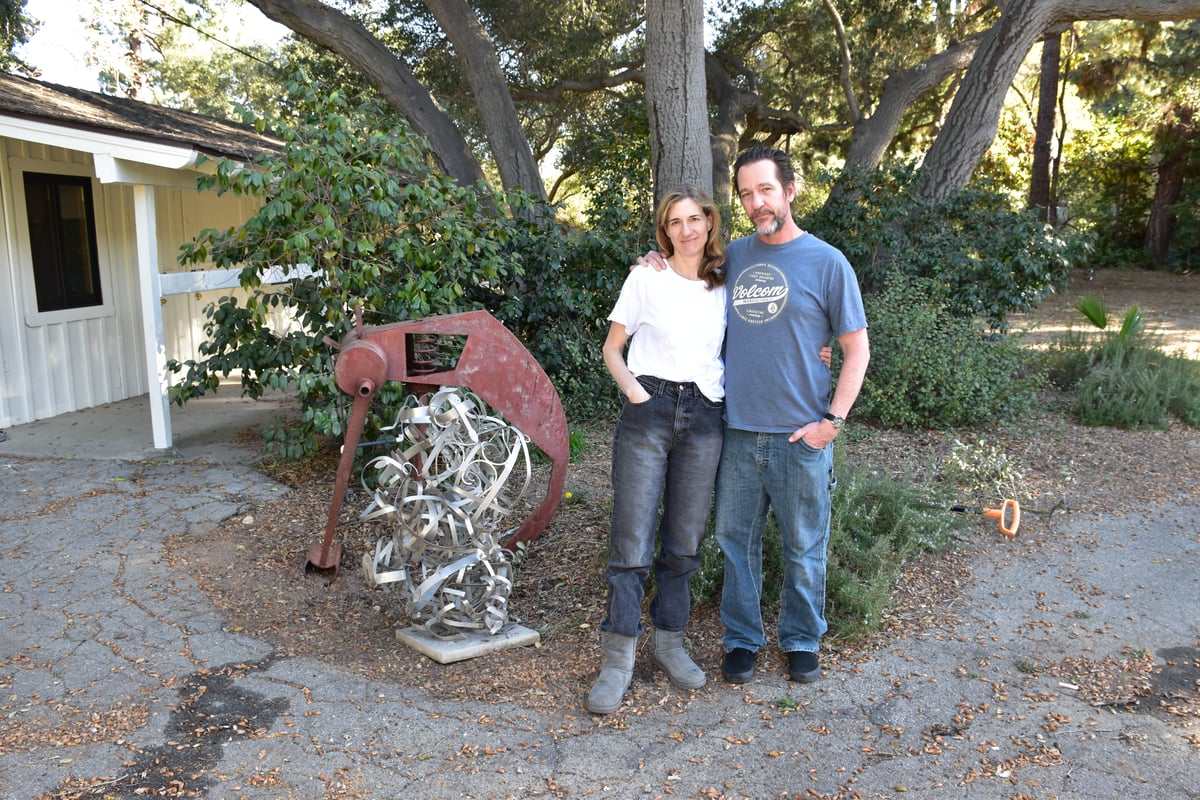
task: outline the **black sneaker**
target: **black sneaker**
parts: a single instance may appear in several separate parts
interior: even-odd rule
[[[802,683],[811,683],[820,679],[822,675],[816,653],[805,651],[793,651],[787,653],[790,680]]]
[[[726,681],[737,684],[746,683],[754,677],[755,671],[754,662],[756,653],[744,648],[735,648],[725,654],[722,667],[722,674]]]

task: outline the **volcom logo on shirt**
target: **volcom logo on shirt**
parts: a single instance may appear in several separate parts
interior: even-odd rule
[[[778,269],[770,265],[760,264],[746,269],[738,275],[731,289],[732,305],[739,318],[750,324],[760,324],[771,321],[781,313],[787,302],[789,290],[785,277]]]

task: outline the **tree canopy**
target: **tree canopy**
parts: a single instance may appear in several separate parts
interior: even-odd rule
[[[931,202],[944,200],[982,174],[996,177],[1002,161],[1019,154],[1016,126],[1034,127],[1034,113],[1013,112],[1038,92],[1027,68],[1046,34],[1068,35],[1066,58],[1098,68],[1141,64],[1138,95],[1149,109],[1165,91],[1177,94],[1172,115],[1145,128],[1160,131],[1145,157],[1178,168],[1161,173],[1158,220],[1168,220],[1190,184],[1191,150],[1170,147],[1167,141],[1188,142],[1195,87],[1179,22],[1200,17],[1200,0],[1007,0],[1001,3],[954,0],[709,0],[588,0],[433,0],[365,5],[316,0],[247,0],[268,17],[290,28],[296,36],[273,55],[275,68],[301,64],[337,85],[375,92],[425,140],[438,167],[464,186],[486,181],[576,209],[596,204],[598,192],[622,191],[639,215],[660,186],[688,182],[711,186],[719,201],[730,200],[729,167],[738,150],[755,140],[788,148],[808,181],[824,171],[916,161],[928,175],[920,189]],[[251,87],[270,80],[266,54],[248,51],[209,58],[172,54],[169,34],[154,39],[156,79],[182,106],[211,111],[230,98],[252,107],[264,102]],[[1165,33],[1143,38],[1147,50],[1136,58],[1105,56],[1104,24],[1138,25]],[[203,23],[222,0],[175,0],[171,17]],[[1144,244],[1164,263],[1172,228],[1153,224]],[[1079,82],[1077,96],[1103,114],[1086,85],[1098,72],[1064,71],[1064,80]],[[1007,180],[1028,180],[1033,166],[1007,168]],[[1069,168],[1061,183],[1064,192],[1074,186]],[[1012,188],[1015,196],[1030,197],[1029,185]],[[196,86],[212,86],[207,106]],[[162,7],[133,3],[144,15]],[[1072,146],[1059,142],[1056,164]],[[1068,137],[1059,113],[1059,139]]]
[[[36,30],[37,25],[25,12],[25,0],[0,0],[0,70],[33,74],[34,70],[13,52],[18,47],[28,42],[29,38]]]
[[[161,6],[157,23],[141,9],[125,41],[155,43],[114,80],[112,91],[155,85],[164,100],[195,108],[247,107],[266,125],[305,133],[290,162],[259,165],[269,180],[224,164],[218,174],[226,190],[262,193],[263,212],[241,229],[200,235],[185,259],[239,265],[253,304],[214,307],[203,360],[189,364],[177,394],[201,393],[232,366],[251,378],[247,388],[298,382],[308,402],[305,449],[317,434],[337,434],[339,397],[331,389],[322,334],[343,330],[358,306],[380,321],[481,306],[490,310],[531,347],[577,417],[604,408],[608,382],[595,353],[616,286],[647,241],[655,194],[680,182],[699,183],[729,208],[731,162],[751,141],[775,144],[791,152],[801,177],[800,222],[847,252],[879,318],[895,322],[892,345],[876,370],[873,413],[881,420],[905,404],[905,424],[970,424],[1017,413],[1036,391],[1036,381],[1023,382],[1018,358],[997,346],[971,362],[964,349],[1007,329],[1006,315],[1029,308],[1062,282],[1083,253],[1094,263],[1138,261],[1181,269],[1200,260],[1199,153],[1194,134],[1198,0],[1008,0],[1002,3],[955,0],[733,0],[705,5],[701,0],[434,0],[361,4],[328,0],[248,0],[295,35],[271,53],[245,48],[207,59],[179,47]],[[272,339],[265,310],[285,302],[255,285],[263,264],[306,260],[323,266],[320,279],[300,279],[291,291],[303,332]],[[902,343],[915,296],[942,335],[934,358],[920,336]],[[223,0],[176,0],[170,18],[203,27]],[[248,66],[249,81],[221,82],[235,62]],[[1069,209],[1070,225],[1047,225],[1049,207]],[[388,155],[387,142],[404,143],[405,167]],[[287,74],[304,93],[270,91]],[[1033,175],[1049,172],[1055,179],[1034,190]],[[730,229],[745,233],[746,221],[734,215]]]

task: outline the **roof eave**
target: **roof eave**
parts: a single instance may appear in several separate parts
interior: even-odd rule
[[[192,146],[153,141],[19,117],[0,116],[0,136],[92,154],[97,168],[97,177],[104,183],[153,183],[161,185],[161,181],[150,179],[155,175],[162,177],[170,173],[182,171],[194,173],[208,170],[196,166],[203,156],[208,159],[222,157],[217,153],[206,153]],[[168,181],[173,186],[179,181],[177,177]]]

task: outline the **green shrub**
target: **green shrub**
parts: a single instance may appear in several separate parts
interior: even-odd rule
[[[833,493],[827,579],[827,616],[832,637],[854,640],[877,630],[882,613],[891,604],[892,593],[907,560],[923,552],[933,552],[946,546],[969,521],[948,511],[949,502],[938,502],[932,489],[843,467],[839,460],[837,467],[838,484]],[[785,573],[778,525],[771,515],[763,537],[763,578],[762,601],[764,616],[776,613]],[[696,604],[719,601],[723,575],[723,556],[712,535],[707,535],[701,545],[702,566],[692,580],[692,596]]]
[[[1075,411],[1084,425],[1124,428],[1166,428],[1171,414],[1192,426],[1197,426],[1200,391],[1200,364],[1183,357],[1166,355],[1159,347],[1147,344],[1144,336],[1126,340],[1111,339],[1098,348],[1094,361],[1075,389],[1076,397]]]
[[[1064,284],[1072,264],[1085,250],[1086,241],[1070,232],[1057,231],[1041,222],[1033,212],[1012,207],[1007,195],[978,181],[938,204],[930,204],[920,196],[921,173],[913,166],[898,164],[872,171],[851,168],[838,178],[838,189],[824,206],[804,218],[802,225],[841,249],[852,263],[867,294],[881,290],[897,276],[929,279],[946,288],[942,297],[951,315],[986,320],[991,327],[1005,329],[1007,313],[1031,309],[1054,288]]]
[[[943,429],[1002,423],[1030,409],[1044,380],[1033,367],[1035,363],[1013,337],[986,333],[970,319],[956,316],[947,299],[947,288],[928,279],[893,279],[877,294],[865,298],[871,344],[871,360],[866,379],[855,408],[855,415],[874,420],[886,427]]]
[[[1070,328],[1067,332],[1050,343],[1040,356],[1041,368],[1050,385],[1059,389],[1072,391],[1086,375],[1094,361],[1094,354],[1089,345],[1091,337],[1086,333]]]
[[[1170,392],[1169,411],[1185,423],[1193,427],[1200,427],[1200,363],[1181,356],[1170,356],[1165,371],[1170,383]]]
[[[1013,497],[1018,494],[1023,483],[1023,474],[1016,463],[1001,446],[981,436],[976,441],[954,439],[951,450],[941,465],[941,479],[945,484],[964,491],[989,497]]]
[[[635,234],[615,223],[602,234],[557,227],[550,231],[529,229],[517,244],[527,276],[520,290],[508,292],[496,301],[494,313],[524,342],[556,386],[569,419],[576,422],[613,417],[619,408],[618,394],[603,361],[601,348],[609,327],[607,319],[632,260]]]
[[[1059,189],[1061,198],[1071,206],[1072,227],[1086,230],[1094,239],[1094,248],[1089,261],[1090,266],[1117,268],[1141,268],[1152,266],[1144,246],[1149,198],[1153,196],[1155,173],[1146,166],[1154,161],[1152,131],[1147,127],[1130,127],[1129,122],[1137,116],[1119,112],[1110,116],[1098,116],[1094,127],[1077,130],[1066,142],[1067,162],[1075,166],[1064,171]]]
[[[1200,364],[1184,357],[1168,355],[1162,350],[1160,338],[1146,329],[1138,307],[1127,309],[1117,330],[1110,328],[1108,311],[1102,302],[1093,298],[1086,298],[1076,307],[1094,328],[1083,332],[1072,329],[1055,341],[1042,357],[1045,372],[1054,386],[1074,394],[1073,412],[1084,425],[1123,428],[1166,428],[1171,414],[1193,427],[1200,421]]]
[[[1147,351],[1134,349],[1128,357],[1111,363],[1102,362],[1091,369],[1078,385],[1075,410],[1083,425],[1125,428],[1166,428],[1169,403],[1168,388],[1162,383],[1157,361],[1147,358]]]
[[[172,391],[178,404],[217,388],[221,377],[240,371],[243,394],[257,398],[268,388],[296,390],[301,408],[300,421],[265,431],[268,452],[293,458],[313,452],[321,437],[342,437],[351,400],[337,389],[332,368],[335,353],[325,339],[340,340],[353,328],[358,309],[367,325],[486,308],[523,340],[556,385],[569,413],[578,418],[611,403],[611,385],[599,356],[607,312],[623,270],[613,263],[619,247],[600,234],[576,236],[547,220],[554,210],[536,213],[531,198],[515,193],[500,196],[484,187],[463,187],[430,167],[426,143],[378,102],[326,91],[299,75],[290,83],[287,113],[257,123],[284,140],[283,152],[260,156],[250,170],[224,159],[200,187],[262,198],[258,212],[236,229],[203,231],[181,251],[180,263],[239,268],[246,301],[227,296],[208,308],[200,359],[168,366],[181,377]],[[363,436],[371,440],[403,399],[404,386],[389,384],[377,391]],[[261,274],[278,265],[292,272],[285,290],[263,290]],[[295,321],[293,328],[280,331],[271,321],[281,315]],[[317,274],[302,278],[294,271],[304,264]]]
[[[893,589],[901,578],[907,562],[921,553],[934,552],[947,546],[957,533],[969,525],[969,520],[948,511],[949,502],[941,500],[934,490],[877,475],[844,471],[834,492],[827,583],[831,634],[837,638],[858,638],[878,630],[882,613],[891,605]]]
[[[220,376],[239,369],[243,393],[256,398],[268,387],[297,390],[302,411],[297,427],[267,433],[268,448],[292,458],[312,451],[320,436],[342,436],[351,399],[338,391],[331,372],[334,352],[323,339],[339,340],[353,328],[358,308],[366,325],[478,308],[465,298],[467,286],[502,287],[521,276],[524,266],[506,249],[514,237],[514,220],[497,210],[523,202],[519,197],[501,198],[480,189],[462,187],[428,168],[425,144],[406,123],[396,120],[375,102],[326,91],[299,75],[289,85],[291,107],[277,118],[258,122],[284,141],[283,151],[256,157],[253,169],[222,159],[213,174],[200,179],[201,187],[261,198],[258,212],[237,228],[203,231],[181,250],[180,263],[240,268],[240,285],[251,294],[243,304],[228,296],[208,308],[201,360],[169,365],[184,376],[172,391],[179,404],[216,387]],[[263,291],[261,274],[274,266],[292,271],[303,265],[317,273],[307,278],[292,272],[286,289]],[[373,406],[382,409],[399,403],[400,387],[384,386]],[[277,330],[270,318],[281,314],[295,321],[289,330]],[[365,429],[369,437],[377,431],[379,420],[372,416]]]

